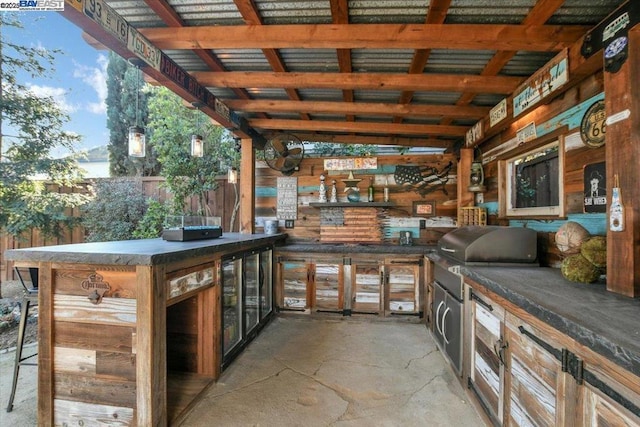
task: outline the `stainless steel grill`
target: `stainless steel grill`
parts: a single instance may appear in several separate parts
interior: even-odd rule
[[[440,254],[450,258],[464,265],[507,265],[511,266],[522,265],[529,266],[538,265],[537,254],[537,232],[531,229],[518,227],[486,226],[469,226],[459,228],[444,235],[438,242],[438,249]]]

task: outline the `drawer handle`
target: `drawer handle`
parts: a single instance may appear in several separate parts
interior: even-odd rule
[[[439,322],[440,321],[439,316],[440,318],[439,314],[442,307],[445,304],[444,301],[441,301],[438,306],[436,312],[436,328],[440,335],[443,335],[443,331],[441,329]]]

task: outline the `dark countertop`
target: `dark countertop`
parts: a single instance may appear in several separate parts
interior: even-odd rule
[[[5,255],[6,260],[19,261],[82,263],[97,264],[126,265],[153,265],[173,262],[223,251],[231,251],[245,247],[249,244],[253,246],[268,245],[285,238],[287,234],[277,234],[273,235],[257,234],[224,233],[221,237],[213,239],[197,240],[184,242],[174,241],[166,241],[160,238],[154,239],[85,243],[6,250]]]
[[[627,297],[607,291],[604,283],[582,284],[566,280],[558,269],[541,267],[495,267],[461,266],[461,273],[495,293],[505,298],[539,319],[640,377],[640,300]],[[430,254],[429,258],[436,262],[443,262],[448,265],[455,265],[436,254]]]
[[[426,254],[434,250],[435,246],[411,246],[389,245],[372,245],[350,244],[290,244],[288,245],[278,246],[278,250],[290,252],[301,252],[341,254],[355,253],[359,254],[364,253],[384,254],[388,253],[397,254]]]

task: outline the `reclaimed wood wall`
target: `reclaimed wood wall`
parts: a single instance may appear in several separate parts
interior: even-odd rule
[[[539,249],[542,249],[541,264],[558,267],[563,259],[555,244],[555,231],[568,220],[580,223],[593,235],[606,235],[606,213],[583,213],[584,190],[583,177],[585,165],[605,162],[605,147],[591,148],[582,142],[580,135],[580,124],[587,109],[595,102],[604,98],[602,73],[597,73],[548,103],[523,116],[503,132],[481,146],[487,190],[484,194],[484,202],[479,205],[488,209],[488,224],[526,226],[539,231]],[[566,218],[556,219],[543,218],[537,219],[502,219],[498,217],[498,161],[529,150],[535,147],[537,142],[554,134],[565,138],[564,190]],[[522,144],[516,142],[516,132],[531,122],[535,123],[538,139]]]
[[[451,154],[433,155],[397,155],[377,157],[377,169],[354,171],[354,177],[361,180],[358,186],[364,206],[357,205],[349,206],[346,196],[344,180],[348,177],[349,171],[324,171],[324,158],[303,158],[299,171],[291,176],[297,178],[297,217],[292,228],[285,228],[285,221],[279,218],[279,230],[289,233],[290,242],[307,243],[398,244],[399,231],[406,230],[411,232],[414,244],[433,245],[445,233],[454,228],[457,211],[457,168],[457,158]],[[260,162],[256,169],[256,231],[261,232],[265,220],[277,218],[277,178],[283,175]],[[324,213],[328,208],[313,206],[319,199],[320,177],[324,173],[328,199],[330,197],[332,181],[336,181],[338,201],[348,206],[330,209],[342,211],[338,223],[331,224],[330,214]],[[383,202],[383,187],[388,182],[391,207],[367,207],[364,203],[367,199],[367,188],[371,178],[374,186],[374,202]],[[434,202],[435,210],[432,216],[414,214],[414,202]],[[399,178],[397,166],[405,167],[402,171],[420,173],[409,178]],[[442,181],[433,180],[432,169],[444,173]]]

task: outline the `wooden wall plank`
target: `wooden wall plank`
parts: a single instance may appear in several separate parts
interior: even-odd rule
[[[98,304],[93,304],[86,296],[64,295],[59,295],[55,294],[53,300],[53,314],[55,322],[62,321],[82,322],[93,324],[115,325],[130,326],[134,327],[136,323],[136,300],[119,298],[102,298],[102,302]]]
[[[122,407],[136,408],[136,381],[121,380],[111,377],[101,377],[82,375],[76,373],[64,372],[56,372],[54,376],[54,388],[55,398],[70,401],[76,401],[101,405],[106,405]]]
[[[56,332],[54,336],[54,344],[57,346],[74,348],[79,349],[91,349],[99,351],[126,353],[132,353],[132,334],[136,331],[134,327],[111,325],[109,327],[109,333],[104,333],[103,328],[90,323],[65,322],[56,325]]]
[[[106,405],[102,404],[80,402],[61,399],[54,399],[55,418],[53,419],[54,425],[82,425],[86,426],[93,425],[95,420],[100,420],[103,425],[110,426],[135,425],[134,412],[133,408]]]

